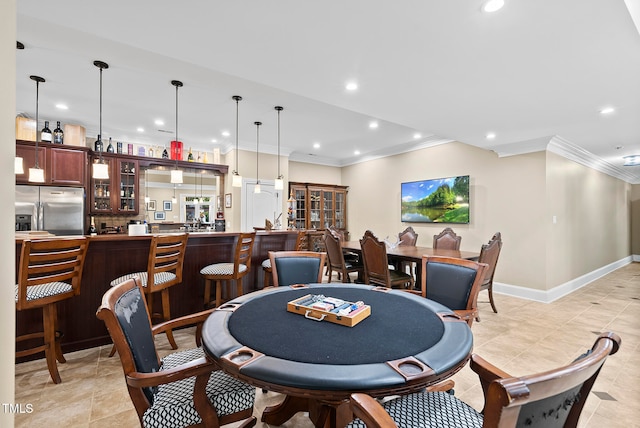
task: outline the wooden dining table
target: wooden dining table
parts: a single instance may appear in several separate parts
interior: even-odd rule
[[[479,257],[479,252],[453,250],[435,249],[429,247],[415,246],[399,245],[393,248],[387,247],[387,256],[394,261],[407,261],[421,263],[422,255],[452,257],[473,260],[477,260]],[[342,241],[342,249],[355,252],[361,252],[360,241]]]

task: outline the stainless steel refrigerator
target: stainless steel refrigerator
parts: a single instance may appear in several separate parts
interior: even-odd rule
[[[81,235],[85,234],[84,221],[84,209],[85,197],[84,188],[78,187],[56,187],[25,185],[16,185],[15,211],[16,219],[16,231],[24,231],[29,230],[46,231],[55,235]]]

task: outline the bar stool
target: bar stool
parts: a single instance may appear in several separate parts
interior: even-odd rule
[[[85,257],[89,242],[85,237],[78,238],[58,238],[33,240],[25,239],[22,244],[18,274],[18,281],[15,287],[16,311],[37,308],[42,308],[43,314],[43,331],[23,335],[16,337],[16,342],[43,338],[43,345],[24,350],[16,351],[16,358],[38,353],[44,351],[49,373],[55,385],[62,381],[58,371],[56,360],[61,363],[67,362],[61,351],[60,340],[61,335],[58,331],[57,303],[80,294],[81,280]]]
[[[272,276],[272,270],[270,258],[266,258],[262,263],[261,266],[264,272],[264,283],[263,288],[268,288],[270,285],[270,280]],[[306,249],[307,241],[307,236],[306,231],[298,231],[295,246],[293,251],[302,251]]]
[[[255,231],[250,233],[241,233],[236,237],[233,262],[219,263],[215,263],[202,268],[200,272],[204,277],[205,281],[204,302],[205,308],[212,307],[211,303],[211,282],[215,280],[216,286],[216,292],[215,307],[219,307],[222,302],[222,281],[226,281],[235,280],[237,289],[237,296],[243,295],[242,283],[242,279],[250,270],[252,250],[256,235]]]
[[[148,259],[147,271],[127,274],[111,281],[111,286],[117,285],[129,279],[138,277],[144,291],[151,318],[159,318],[162,322],[171,320],[170,313],[169,287],[182,283],[183,265],[188,236],[185,232],[181,234],[152,235]],[[153,295],[159,292],[161,296],[161,313],[153,313]],[[171,328],[165,332],[172,349],[178,349]],[[115,354],[115,347],[113,347],[110,355]]]

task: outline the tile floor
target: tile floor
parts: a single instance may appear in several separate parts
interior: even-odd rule
[[[501,295],[495,297],[500,314],[494,314],[487,303],[480,303],[482,321],[473,325],[475,344],[474,351],[502,369],[514,375],[524,375],[566,364],[592,345],[597,333],[611,330],[622,336],[621,350],[607,360],[585,406],[580,423],[581,427],[599,428],[604,427],[640,427],[640,359],[637,355],[640,350],[640,263],[632,263],[551,304],[544,304]],[[108,358],[111,345],[67,354],[67,363],[59,366],[63,383],[56,385],[51,382],[43,359],[16,365],[16,403],[33,404],[33,413],[16,416],[15,427],[79,428],[134,427],[139,425],[125,386],[118,357]],[[482,392],[474,373],[467,367],[454,376],[456,395],[478,409],[482,407]],[[267,405],[277,403],[282,397],[275,393],[263,394],[259,389],[257,393],[256,416]],[[305,415],[299,414],[283,426],[304,428],[312,426]],[[184,331],[177,335],[181,349],[193,346],[193,331]],[[166,353],[171,349],[163,338],[158,338],[159,352]],[[481,293],[480,300],[486,300],[486,293]],[[259,422],[258,427],[268,426]]]

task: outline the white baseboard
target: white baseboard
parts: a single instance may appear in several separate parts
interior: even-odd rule
[[[502,283],[494,282],[493,287],[493,292],[520,298],[546,303],[552,302],[582,287],[599,278],[624,266],[634,261],[640,261],[640,255],[632,255],[597,269],[591,272],[548,290],[540,290]]]

